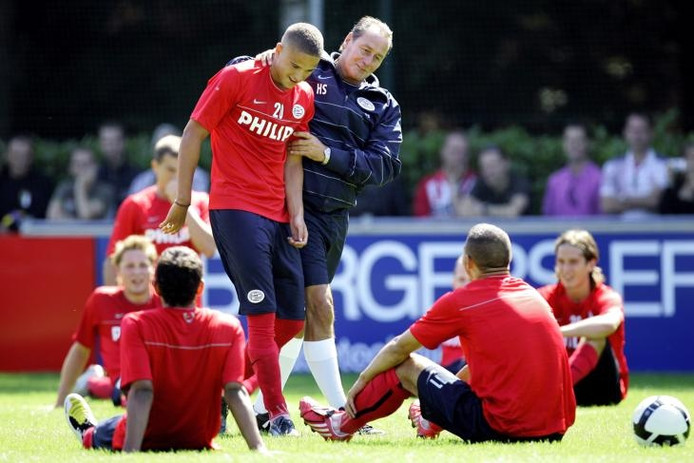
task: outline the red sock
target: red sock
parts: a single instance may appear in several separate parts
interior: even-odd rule
[[[248,337],[247,352],[256,374],[259,387],[263,393],[264,405],[272,418],[278,415],[288,413],[288,409],[281,390],[281,380],[279,364],[279,349],[275,341],[275,313],[247,316],[249,334]]]
[[[282,347],[299,333],[302,329],[304,325],[304,320],[275,319],[275,338],[278,348]]]
[[[275,319],[275,339],[278,349],[282,347],[298,333],[303,329],[304,322],[300,320],[295,320]],[[257,376],[252,368],[250,360],[248,357],[248,351],[246,348],[246,378],[244,379],[243,384],[249,394],[252,394],[258,386]]]
[[[340,430],[347,433],[353,433],[369,422],[382,417],[389,415],[398,409],[405,399],[409,398],[411,394],[402,387],[394,368],[392,368],[373,378],[361,392],[355,397],[355,404],[357,411],[357,416],[354,418],[345,415],[340,425]]]
[[[597,365],[599,358],[597,352],[593,346],[585,342],[584,342],[579,344],[579,345],[569,358],[569,363],[572,375],[573,385],[575,385],[589,374]]]

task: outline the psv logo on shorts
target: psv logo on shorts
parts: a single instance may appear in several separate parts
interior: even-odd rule
[[[256,289],[257,290],[252,290],[248,292],[247,296],[247,300],[252,303],[255,304],[262,302],[264,300],[265,296],[264,292],[260,290]]]
[[[119,326],[112,326],[111,329],[111,335],[112,341],[116,342],[117,341],[119,340],[121,333],[121,327]]]

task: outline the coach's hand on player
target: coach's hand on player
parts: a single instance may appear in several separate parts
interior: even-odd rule
[[[288,152],[293,155],[300,155],[320,163],[324,162],[325,156],[325,150],[327,147],[315,136],[308,132],[296,132],[292,135],[296,138],[288,144]]]
[[[298,215],[290,220],[290,225],[292,236],[287,238],[289,243],[294,247],[298,249],[303,248],[307,244],[308,236],[308,232],[303,216]]]

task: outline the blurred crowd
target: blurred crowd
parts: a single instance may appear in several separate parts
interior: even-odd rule
[[[650,116],[634,112],[626,117],[623,130],[626,152],[618,153],[601,166],[591,159],[591,141],[587,128],[579,124],[569,124],[564,128],[562,142],[565,164],[547,178],[543,198],[533,198],[529,180],[521,169],[516,169],[511,155],[498,146],[485,146],[477,152],[471,152],[465,130],[446,131],[439,153],[438,169],[423,176],[411,192],[401,177],[382,188],[364,189],[350,215],[441,217],[516,217],[529,214],[531,200],[541,201],[541,214],[547,216],[585,216],[612,215],[626,217],[647,217],[653,214],[694,214],[694,143],[681,147],[681,158],[664,158],[652,147],[653,129]],[[59,181],[46,176],[34,162],[34,140],[29,135],[16,135],[7,141],[0,163],[0,230],[17,231],[22,219],[28,217],[53,220],[77,220],[111,219],[125,197],[154,184],[156,178],[152,169],[140,170],[130,163],[125,147],[126,132],[119,122],[105,122],[98,129],[98,153],[86,146],[75,146],[70,153],[67,177]],[[155,128],[152,135],[152,152],[157,141],[167,135],[180,135],[180,129],[166,122]],[[209,191],[209,173],[199,167],[195,174],[194,190]]]

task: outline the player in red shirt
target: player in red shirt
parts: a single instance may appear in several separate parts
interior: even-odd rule
[[[559,236],[555,244],[555,267],[558,283],[542,287],[538,290],[549,303],[560,326],[569,357],[576,399],[579,405],[600,405],[617,404],[626,397],[629,382],[628,369],[624,348],[625,343],[624,310],[622,297],[604,282],[604,277],[598,265],[599,251],[593,236],[587,230],[568,230]]]
[[[464,249],[464,266],[471,281],[465,286],[443,296],[417,321],[406,331],[389,342],[363,371],[349,392],[346,412],[322,407],[307,396],[300,401],[300,411],[305,423],[328,440],[348,440],[354,432],[366,422],[391,414],[411,395],[419,396],[422,410],[409,416],[421,435],[435,437],[441,427],[468,441],[560,440],[575,418],[575,402],[567,356],[559,330],[548,305],[536,291],[522,280],[510,276],[511,241],[503,230],[488,224],[477,224],[470,229]],[[459,336],[468,364],[456,376],[437,364],[413,352],[422,346],[432,348],[455,335]],[[421,431],[425,422],[427,434]]]
[[[112,257],[114,265],[117,269],[120,286],[115,287],[103,286],[96,288],[89,297],[71,346],[62,365],[58,394],[55,406],[61,407],[68,393],[73,389],[82,394],[102,398],[120,397],[120,394],[113,395],[114,385],[120,374],[120,352],[121,322],[124,315],[131,312],[149,309],[160,306],[160,298],[152,291],[151,283],[157,254],[154,246],[150,240],[142,236],[132,235],[118,242]],[[93,350],[98,363],[92,366],[81,376]]]
[[[110,285],[115,284],[115,269],[108,257],[113,253],[117,242],[132,234],[145,235],[153,241],[159,254],[169,247],[179,245],[185,245],[208,257],[212,257],[217,252],[209,222],[208,195],[203,192],[193,192],[191,205],[188,209],[185,218],[185,225],[175,234],[166,234],[159,229],[159,225],[166,216],[175,197],[176,185],[177,160],[180,148],[181,138],[174,135],[167,135],[158,140],[155,145],[151,167],[155,175],[156,181],[154,185],[127,197],[120,206],[114,221],[113,229],[106,252],[106,258],[103,266],[104,284]]]
[[[178,195],[160,229],[167,233],[176,233],[181,227],[190,203],[193,173],[198,161],[202,141],[210,134],[213,154],[210,201],[210,216],[215,240],[226,271],[234,285],[240,301],[240,313],[247,316],[248,330],[247,355],[257,378],[270,418],[269,433],[274,436],[299,435],[292,422],[282,393],[278,356],[279,348],[301,331],[304,320],[304,285],[299,248],[305,246],[308,236],[303,212],[302,189],[303,180],[302,157],[298,154],[287,153],[287,144],[295,131],[306,131],[314,112],[313,91],[304,81],[316,67],[323,49],[323,36],[314,26],[304,23],[290,25],[275,49],[275,58],[270,66],[264,66],[257,59],[225,67],[212,77],[198,102],[184,131],[179,159]]]
[[[183,245],[164,250],[157,265],[154,284],[163,301],[163,307],[129,314],[124,317],[122,325],[122,386],[128,393],[127,413],[98,423],[85,400],[77,394],[70,394],[65,401],[65,413],[68,423],[85,448],[131,451],[157,450],[211,449],[220,424],[219,401],[222,392],[250,449],[264,451],[265,447],[256,426],[249,397],[241,382],[244,375],[244,333],[239,321],[232,316],[208,309],[195,308],[194,301],[203,289],[201,260],[195,252]]]

